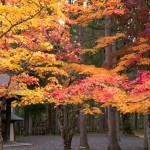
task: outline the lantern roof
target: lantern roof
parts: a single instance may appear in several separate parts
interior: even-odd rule
[[[23,118],[22,118],[18,116],[13,113],[11,113],[11,121],[23,121]],[[6,118],[6,114],[2,114],[2,120],[4,120],[5,122]]]

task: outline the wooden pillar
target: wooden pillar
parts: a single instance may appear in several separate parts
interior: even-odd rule
[[[6,103],[6,118],[5,131],[4,140],[5,142],[9,142],[10,140],[10,130],[11,116],[11,100],[8,99]]]
[[[24,135],[32,135],[32,114],[30,110],[25,110],[24,113]]]

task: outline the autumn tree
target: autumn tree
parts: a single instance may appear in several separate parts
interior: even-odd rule
[[[131,82],[127,80],[128,79],[117,74],[124,66],[122,65],[129,65],[138,60],[134,54],[127,57],[123,57],[117,67],[112,71],[107,70],[85,65],[77,64],[79,61],[78,53],[79,55],[80,51],[77,44],[71,42],[70,35],[66,29],[69,29],[69,24],[76,23],[80,25],[87,26],[90,21],[96,18],[101,18],[105,15],[111,15],[114,13],[123,14],[124,10],[121,9],[122,4],[117,1],[100,2],[92,1],[89,4],[83,5],[83,1],[69,5],[65,3],[59,3],[56,1],[40,1],[34,0],[30,2],[22,1],[10,1],[1,1],[0,9],[1,11],[1,39],[0,43],[2,48],[0,50],[1,59],[0,68],[1,74],[5,74],[10,76],[10,82],[8,83],[2,84],[0,90],[2,103],[11,98],[16,99],[12,104],[22,106],[40,103],[55,103],[59,110],[60,127],[64,142],[64,149],[67,150],[71,149],[71,141],[74,134],[75,118],[78,114],[79,110],[82,109],[86,113],[100,113],[99,109],[95,107],[91,107],[88,104],[89,101],[94,100],[99,103],[99,102],[106,103],[102,106],[112,105],[124,112],[130,108],[130,111],[136,111],[132,107],[133,98],[135,98],[134,91],[138,91],[138,86],[136,82]],[[97,46],[89,50],[85,49],[84,52],[91,51],[95,51],[112,43],[112,41],[125,36],[122,34],[118,34],[116,35],[103,38],[97,40]],[[136,102],[141,101],[143,94],[146,98],[145,102],[149,105],[148,100],[146,95],[142,93]],[[142,107],[138,111],[148,112],[148,108],[143,110]],[[142,82],[141,86],[147,86],[148,82]],[[133,89],[128,88],[128,84],[133,85]],[[73,21],[64,16],[73,17]],[[138,108],[144,104],[142,103],[138,103]],[[131,48],[135,51],[136,46]],[[11,14],[12,10],[16,13]],[[143,62],[144,58],[140,58]],[[68,120],[71,121],[68,125]],[[131,60],[127,58],[133,58]]]
[[[114,37],[110,37],[110,38],[109,40],[106,36],[106,39],[108,39],[108,43],[105,44],[103,40],[103,39],[98,40],[98,41],[100,44],[95,48],[100,48],[104,46],[108,46],[106,45],[110,43],[110,44],[116,39],[115,35]],[[94,49],[91,50],[90,48],[90,51],[93,51]],[[103,42],[105,45],[102,45]],[[121,36],[123,36],[122,33]],[[113,106],[115,106],[114,103]],[[101,42],[102,43],[100,43],[100,42]],[[125,93],[126,93],[126,92],[125,91]],[[120,102],[120,104],[121,104],[121,103]],[[117,106],[117,105],[116,104],[116,106]]]
[[[18,98],[19,96],[20,102],[17,100],[13,102],[13,106],[17,104],[20,106],[47,102],[46,100],[47,94],[58,88],[62,88],[64,86],[70,85],[72,81],[72,74],[71,77],[65,71],[60,69],[65,64],[60,60],[66,61],[73,62],[78,60],[77,55],[79,51],[78,45],[75,46],[69,43],[70,41],[70,35],[65,30],[65,28],[68,28],[61,19],[65,19],[63,15],[58,7],[59,6],[56,2],[48,7],[48,3],[39,3],[44,5],[43,11],[38,15],[30,19],[26,22],[21,20],[20,22],[16,24],[11,27],[12,30],[7,31],[3,37],[6,41],[1,45],[3,46],[2,53],[2,62],[8,61],[4,64],[6,65],[1,64],[1,68],[5,74],[10,75],[10,71],[11,73],[11,80],[8,87],[10,93],[6,93],[10,96]],[[67,132],[64,133],[64,128],[63,130],[61,127],[64,141],[64,146],[68,146],[68,139],[69,141],[69,147],[70,145],[70,134],[67,138]],[[53,102],[59,107],[60,113],[65,108],[72,107],[72,105],[68,106],[58,105],[58,101],[47,101],[49,102]],[[18,9],[22,8],[22,5],[24,5],[28,8],[28,3],[12,3],[13,7],[20,6]],[[5,85],[1,85],[2,93],[6,92],[5,91]],[[61,122],[61,113],[60,116],[60,124],[62,128],[64,122]],[[66,18],[65,23],[72,23]],[[72,131],[74,126],[71,125]],[[6,34],[10,31],[13,31],[8,34]],[[17,26],[19,28],[13,28]],[[71,139],[73,134],[71,133]],[[36,24],[33,23],[36,21]],[[8,66],[11,64],[11,67]],[[43,16],[45,19],[43,20]],[[12,68],[14,72],[12,72]],[[11,21],[7,22],[10,23]],[[67,82],[64,81],[67,80]]]
[[[121,60],[116,69],[118,69],[118,72],[122,72],[123,73],[128,72],[128,76],[129,80],[128,82],[124,83],[124,85],[130,96],[129,97],[126,101],[123,102],[124,106],[122,104],[121,108],[122,107],[121,109],[125,110],[125,112],[142,112],[145,114],[149,113],[149,67],[149,53],[148,55],[149,47],[149,37],[147,36],[149,25],[147,25],[145,31],[142,32],[137,39],[137,42],[127,50],[131,52],[130,53],[125,55]],[[147,119],[147,124],[144,129],[148,130],[146,132],[146,138],[149,133],[148,125],[149,121],[147,116],[149,116],[150,115],[146,115]],[[149,142],[147,140],[147,148],[145,149],[148,149],[148,144]],[[137,96],[138,93],[138,98]]]
[[[57,86],[57,79],[53,76],[67,76],[67,73],[58,68],[63,64],[61,60],[57,59],[61,58],[73,60],[77,58],[74,57],[77,51],[72,53],[66,54],[65,51],[71,51],[67,48],[71,45],[68,44],[69,35],[67,38],[63,38],[70,34],[67,34],[64,29],[64,25],[63,27],[59,24],[60,18],[64,19],[64,16],[59,7],[57,1],[49,2],[51,1],[33,1],[28,2],[24,1],[1,1],[0,9],[1,11],[1,37],[0,35],[1,41],[0,40],[1,49],[1,61],[0,66],[1,74],[6,74],[4,75],[11,77],[8,83],[1,84],[1,90],[0,88],[1,96],[1,103],[8,102],[10,98],[14,100],[20,99],[26,95],[26,98],[28,101],[23,100],[21,104],[26,105],[38,103],[41,103],[44,99],[46,89],[50,91],[51,89],[55,90],[55,87],[59,87],[59,83]],[[60,54],[58,48],[53,48],[52,43],[49,38],[51,33],[56,42],[59,38],[62,33],[61,46],[64,52]],[[50,50],[57,50],[57,58]],[[33,102],[30,98],[34,97]],[[6,120],[10,120],[10,114],[8,119]],[[39,93],[39,97],[37,94],[34,93]],[[44,76],[47,76],[46,80]],[[8,136],[9,134],[9,128],[8,130]],[[57,32],[59,28],[59,33]],[[12,15],[12,11],[14,12]],[[43,89],[42,87],[46,87]]]

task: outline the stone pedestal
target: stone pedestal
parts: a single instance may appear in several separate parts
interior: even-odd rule
[[[10,142],[14,142],[15,140],[14,125],[14,123],[11,123],[10,126]]]

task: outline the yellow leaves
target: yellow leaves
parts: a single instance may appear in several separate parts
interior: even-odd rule
[[[32,58],[31,56],[30,62],[31,66],[34,65],[32,66],[37,66],[45,64],[47,66],[51,66],[56,63],[57,64],[55,57],[55,55],[53,54],[48,54],[43,52],[37,51],[36,51],[32,53]]]
[[[141,42],[147,42],[148,39],[146,38],[141,37],[139,40],[139,42],[143,43]]]
[[[52,50],[53,49],[53,45],[52,45],[48,42],[43,43],[43,46],[46,47],[46,50]]]
[[[92,112],[95,114],[99,114],[103,112],[98,108],[96,107],[92,107]]]
[[[139,51],[137,52],[140,53],[140,54],[146,51],[147,50],[149,50],[149,44],[145,43],[141,44],[140,43],[136,46],[131,47],[131,50],[135,51]]]
[[[3,69],[0,71],[4,70],[2,71],[10,71],[17,72],[22,70],[23,68],[22,69],[22,64],[25,60],[26,61],[26,63],[29,58],[30,53],[25,49],[21,48],[16,48],[18,49],[11,49],[8,51],[0,50],[0,69]]]
[[[95,107],[90,107],[90,105],[86,104],[85,104],[83,109],[82,110],[83,113],[86,114],[92,114],[90,115],[99,114],[103,112],[99,109],[101,108]]]
[[[54,103],[55,104],[55,108],[60,105],[60,103],[58,99],[53,98],[49,98],[47,101],[49,103]]]
[[[116,106],[120,106],[118,107],[121,112],[125,113],[129,113],[133,112],[134,113],[135,112],[142,113],[140,112],[145,113],[150,113],[149,109],[148,109],[150,106],[150,101],[149,100],[145,101],[144,101],[140,103],[131,103],[133,102],[129,103],[123,103],[122,106],[120,104]]]
[[[125,70],[125,67],[120,65],[117,66],[117,67],[112,70],[112,71],[117,73],[118,72]]]
[[[13,105],[23,106],[33,104],[43,103],[46,99],[46,97],[44,89],[40,88],[36,88],[35,90],[23,89],[18,91],[17,90],[15,94],[22,96],[23,96],[21,102],[18,103],[16,102],[15,101]]]
[[[113,99],[112,100],[107,102],[102,105],[104,107],[111,105],[114,107],[118,107],[116,108],[118,109],[123,113],[139,112],[139,113],[143,112],[141,113],[150,113],[149,109],[150,107],[150,96],[149,91],[141,94],[139,93],[137,97],[137,94],[133,95],[130,95],[126,93],[121,94],[117,94],[119,95]]]
[[[93,75],[95,75],[98,74],[96,75],[101,74],[109,74],[113,73],[103,68],[98,68],[92,65],[88,65],[78,64],[73,63],[71,64],[64,64],[63,67],[64,70],[69,73],[74,71],[79,73],[80,74],[86,74],[92,76]]]
[[[0,3],[0,37],[2,40],[0,43],[4,45],[0,51],[0,72],[5,73],[11,74],[12,76],[20,74],[23,72],[34,76],[35,75],[40,78],[44,78],[47,82],[44,88],[34,88],[38,85],[29,84],[25,83],[21,78],[12,83],[12,81],[7,91],[8,95],[11,96],[17,95],[22,96],[22,101],[18,104],[21,106],[30,104],[43,103],[47,97],[49,92],[62,88],[58,80],[63,76],[67,77],[69,75],[60,67],[63,65],[63,61],[56,60],[55,55],[49,53],[53,48],[53,46],[48,39],[46,34],[46,30],[48,29],[56,31],[58,35],[63,33],[62,37],[61,46],[64,47],[63,43],[68,43],[70,38],[68,31],[65,31],[66,27],[70,27],[65,24],[62,28],[58,22],[60,18],[65,21],[72,22],[67,18],[65,17],[62,11],[62,6],[58,4],[58,0],[14,0],[8,3],[4,6]],[[5,85],[3,90],[1,87],[0,92],[2,96],[6,89]],[[12,49],[11,46],[15,43],[15,47],[20,47]],[[33,85],[32,90],[28,89],[30,86],[28,85]],[[7,44],[9,49],[7,52],[5,49]],[[20,48],[24,46],[26,48]],[[28,81],[30,80],[28,77]]]
[[[93,5],[95,4],[93,3],[89,5],[88,2],[84,1],[77,1],[77,2],[68,6],[69,5],[64,6],[65,14],[69,15],[68,16],[72,14],[78,14],[78,16],[76,20],[75,21],[79,24],[83,26],[87,26],[89,23],[91,21],[96,18],[98,18],[102,17],[102,13],[100,13],[100,10],[95,8],[100,7],[98,8],[103,7],[104,7],[104,4],[97,1],[97,3],[94,3],[98,5],[99,6]],[[96,10],[98,11],[95,11]]]
[[[142,102],[138,102],[138,100],[145,98],[140,95],[137,99],[135,95],[134,97],[129,97],[122,90],[118,89],[119,84],[118,83],[119,79],[116,77],[115,79],[115,71],[117,72],[125,69],[126,60],[131,59],[137,56],[136,51],[138,50],[143,51],[148,48],[146,44],[131,48],[136,53],[128,55],[121,59],[122,62],[112,71],[100,68],[96,68],[95,66],[91,66],[79,64],[72,64],[62,63],[61,61],[57,61],[54,55],[44,52],[46,51],[50,52],[53,48],[52,43],[48,42],[44,38],[47,29],[53,30],[54,27],[58,32],[60,26],[58,21],[60,20],[66,21],[67,19],[63,13],[63,9],[65,4],[59,6],[57,0],[31,0],[27,1],[23,0],[18,1],[16,0],[14,6],[11,2],[8,6],[0,6],[0,21],[2,21],[2,27],[0,30],[1,34],[13,26],[12,33],[16,33],[16,32],[21,30],[21,34],[14,36],[14,41],[11,39],[3,39],[10,43],[16,42],[16,44],[22,43],[31,49],[20,48],[14,49],[10,49],[7,53],[0,49],[0,71],[9,72],[13,71],[17,73],[22,70],[37,76],[42,80],[45,79],[46,85],[44,88],[36,88],[32,90],[28,89],[27,84],[21,82],[17,84],[17,88],[9,88],[9,92],[7,91],[9,95],[18,95],[23,96],[21,102],[17,105],[21,106],[40,103],[49,102],[55,102],[57,105],[61,103],[65,105],[70,104],[82,104],[89,99],[96,98],[100,101],[105,96],[104,102],[108,99],[110,100],[104,106],[111,104],[113,106],[117,106],[123,111],[133,111],[143,109],[150,105],[148,98]],[[111,5],[109,8],[109,14],[105,9],[106,7],[105,2],[101,2],[94,0],[91,1],[93,2],[89,5],[85,5],[77,6],[73,4],[74,6],[71,11],[76,12],[76,16],[79,16],[76,21],[83,26],[87,26],[90,21],[94,19],[99,19],[103,16],[108,14],[110,15],[113,13]],[[71,91],[67,91],[67,94],[62,92],[60,96],[64,95],[64,100],[62,103],[53,97],[48,98],[49,94],[53,91],[59,89],[63,89],[65,81],[60,86],[59,79],[63,76],[68,77],[68,73],[70,76],[74,73],[79,75],[83,75],[85,74],[93,77],[91,81],[87,84],[86,82],[84,85],[87,90],[85,95],[84,92],[85,89],[80,88],[80,93],[74,89]],[[92,49],[84,49],[83,52],[91,52],[95,53],[98,49],[103,48],[110,44],[119,38],[124,38],[126,35],[119,33],[114,36],[109,37],[101,38],[97,40],[97,46]],[[87,104],[83,110],[85,114],[90,113],[88,114],[102,113],[97,107],[90,107]],[[66,41],[61,43],[60,40],[60,47],[65,47],[65,43],[67,43],[67,39],[66,36],[70,35],[62,29],[61,34],[64,32],[66,33],[62,36]],[[150,64],[149,58],[141,58],[139,64]],[[99,89],[92,90],[92,96],[87,92],[98,85]],[[127,105],[134,105],[133,102],[137,103],[135,106],[129,109]],[[0,94],[4,93],[5,89],[0,88]],[[76,92],[73,96],[68,97],[71,92]],[[146,40],[144,38],[139,40],[144,43]],[[72,14],[68,10],[67,15]],[[68,78],[67,83],[71,79],[75,78]],[[22,22],[28,18],[30,20]],[[112,78],[108,78],[110,74]],[[145,86],[149,87],[149,83]],[[148,96],[148,92],[144,94]],[[11,25],[18,24],[15,26]],[[96,81],[93,83],[94,79]],[[100,90],[101,86],[103,88]],[[136,99],[135,102],[133,98]],[[43,8],[41,11],[41,7]],[[24,29],[26,32],[24,33]]]
[[[11,5],[11,4],[3,6],[4,5],[0,5],[0,12],[1,16],[4,16],[0,18],[3,23],[3,28],[1,28],[3,32],[7,31],[10,26],[12,26],[12,24],[15,24],[21,22],[23,20],[27,19],[27,18],[32,16],[36,14],[39,10],[39,6],[38,6],[34,3],[28,3],[22,2],[22,6],[21,4],[19,8],[18,5],[19,7],[19,3],[17,0],[16,5]]]
[[[48,80],[49,82],[58,84],[59,82],[56,77],[49,77]]]
[[[11,33],[13,29],[13,32],[17,32],[19,30],[24,30],[30,28],[35,28],[43,26],[47,26],[45,27],[51,26],[52,22],[56,22],[58,26],[58,20],[60,19],[56,19],[59,17],[64,20],[65,20],[66,17],[65,16],[61,9],[63,9],[58,5],[58,1],[42,0],[40,1],[36,0],[26,1],[22,0],[24,1],[18,1],[14,2],[6,3],[6,5],[0,5],[0,20],[2,23],[0,29],[1,35],[5,32],[9,32]]]
[[[45,78],[45,76],[50,74],[56,76],[57,75],[64,76],[68,76],[68,75],[65,71],[60,69],[56,67],[36,67],[31,69],[33,70],[37,73],[39,77],[44,78]]]
[[[84,114],[89,114],[93,115],[93,113],[91,109],[89,108],[85,108],[82,110]]]
[[[65,17],[61,9],[61,2],[59,6],[58,4],[58,0],[42,0],[42,4],[44,8],[45,7],[47,10],[50,16],[51,14],[50,13],[54,14],[61,17],[62,18],[64,18]]]
[[[97,40],[97,46],[96,44],[95,49],[98,49],[103,48],[109,45],[109,44],[113,44],[111,43],[119,38],[122,38],[126,36],[122,33],[118,33],[114,36],[109,36],[101,38]]]
[[[6,89],[0,87],[0,93],[1,97],[5,95],[6,91]]]
[[[45,91],[50,93],[51,92],[55,91],[56,90],[62,89],[62,86],[59,84],[55,85],[55,84],[48,83],[50,84],[47,84],[44,88]]]
[[[143,55],[143,53],[145,53],[148,49],[149,51],[149,45],[146,43],[142,44],[138,43],[140,44],[136,46],[134,46],[128,49],[132,52],[126,55],[121,58],[119,63],[118,63],[117,67],[113,69],[113,72],[119,72],[127,69],[127,67],[133,64],[136,65],[134,64],[139,65],[149,65],[150,63],[150,59]]]
[[[70,104],[74,104],[74,105],[78,104],[82,104],[83,102],[82,97],[72,96],[71,98],[67,99],[62,103],[65,105]]]
[[[137,57],[139,55],[135,53],[130,54],[126,55],[121,58],[121,61],[126,60]]]
[[[141,58],[139,64],[142,65],[150,65],[150,59],[148,58]]]
[[[2,59],[1,57],[0,62],[0,71],[3,72],[4,70],[4,73],[8,71],[16,72],[23,69],[22,68],[21,66],[16,64],[12,64],[11,60],[9,59]]]
[[[120,1],[108,1],[110,2],[102,1],[92,0],[90,4],[88,1],[82,0],[78,0],[73,4],[69,5],[69,8],[66,7],[68,6],[67,4],[64,10],[65,10],[67,15],[70,15],[77,14],[78,16],[76,20],[76,21],[78,24],[83,26],[86,27],[89,23],[90,22],[95,19],[101,19],[103,16],[108,15],[112,15],[114,13],[119,14],[123,14],[124,12],[123,10],[117,9],[123,5]]]
[[[90,53],[95,54],[97,51],[97,49],[93,48],[91,49],[82,49],[82,53],[85,54],[83,53],[92,52]]]

